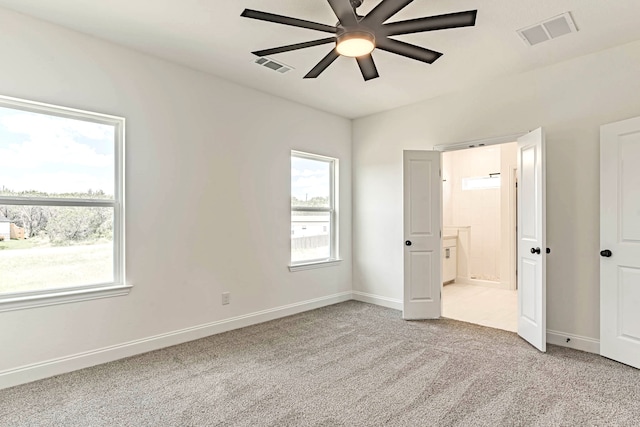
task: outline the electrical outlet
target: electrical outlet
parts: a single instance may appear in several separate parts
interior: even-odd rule
[[[230,304],[230,293],[228,292],[223,292],[222,295],[222,305],[226,305]]]

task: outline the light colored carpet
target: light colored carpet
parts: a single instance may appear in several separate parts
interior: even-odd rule
[[[640,371],[597,356],[550,345],[547,355],[538,352],[512,333],[450,320],[405,322],[397,311],[351,301],[111,363],[0,391],[0,426],[240,426],[523,426],[640,426]]]

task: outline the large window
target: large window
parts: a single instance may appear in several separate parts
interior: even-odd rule
[[[9,98],[0,97],[0,310],[6,310],[128,293],[128,287],[124,283],[124,258],[123,155],[124,119]]]
[[[337,236],[337,215],[336,202],[337,160],[332,158],[293,151],[291,155],[291,265],[319,264],[332,262],[338,259]]]

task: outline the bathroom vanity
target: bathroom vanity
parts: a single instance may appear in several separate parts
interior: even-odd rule
[[[443,254],[442,259],[443,283],[453,282],[457,276],[457,235],[449,236],[443,236]]]

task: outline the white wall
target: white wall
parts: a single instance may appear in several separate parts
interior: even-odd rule
[[[388,298],[402,299],[403,234],[402,229],[402,149],[429,149],[436,145],[511,134],[544,126],[548,143],[547,158],[548,243],[552,251],[548,258],[548,328],[585,337],[599,338],[599,125],[640,115],[640,41],[560,63],[550,67],[488,83],[478,88],[360,119],[354,122],[353,170],[354,174],[354,289]]]
[[[0,9],[0,94],[126,117],[127,123],[126,146],[126,177],[127,281],[135,286],[129,296],[0,313],[0,387],[3,374],[15,373],[19,367],[77,354],[266,310],[351,291],[351,124],[348,120],[223,81],[215,77],[163,61],[36,20]],[[340,158],[340,252],[344,260],[340,266],[292,273],[288,271],[290,224],[290,153],[291,148]],[[221,292],[231,291],[231,305],[221,307]]]

